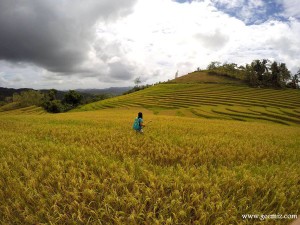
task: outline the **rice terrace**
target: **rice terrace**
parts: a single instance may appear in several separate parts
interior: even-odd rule
[[[300,156],[299,152],[300,140],[300,91],[292,89],[253,88],[238,81],[221,76],[210,75],[205,72],[195,72],[165,83],[155,85],[142,90],[80,106],[68,112],[56,114],[47,113],[43,108],[34,106],[15,108],[8,104],[0,109],[0,147],[1,151],[0,164],[0,216],[1,224],[288,224],[298,217],[300,206]],[[153,120],[144,130],[144,134],[137,134],[132,129],[132,123],[138,111],[143,111],[145,121]],[[268,215],[280,215],[290,219],[279,218],[271,220]]]

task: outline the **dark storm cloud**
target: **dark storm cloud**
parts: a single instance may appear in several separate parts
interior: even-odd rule
[[[135,70],[134,66],[130,62],[126,60],[126,56],[127,52],[122,46],[120,42],[116,41],[109,41],[99,38],[98,39],[96,43],[95,41],[94,49],[98,58],[102,60],[102,62],[104,62],[108,69],[108,76],[114,80],[128,80],[133,78],[135,71]]]
[[[91,48],[94,37],[93,27],[99,19],[108,20],[113,20],[121,16],[129,13],[131,8],[136,0],[118,1],[120,0],[66,0],[62,1],[44,0],[32,0],[28,1],[20,0],[0,0],[0,60],[4,60],[12,62],[29,62],[44,68],[52,72],[63,73],[67,74],[72,73],[77,73],[85,70],[80,66],[88,57],[88,52]]]
[[[125,64],[121,62],[113,62],[108,64],[109,66],[110,71],[109,73],[110,77],[116,80],[128,80],[133,78],[134,68],[131,66],[127,64]]]

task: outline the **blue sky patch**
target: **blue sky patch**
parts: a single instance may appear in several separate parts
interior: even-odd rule
[[[278,4],[274,1],[264,2],[265,4],[264,6],[254,7],[249,6],[249,1],[245,1],[248,3],[237,8],[227,8],[221,5],[216,4],[216,7],[220,10],[225,12],[226,13],[243,21],[248,25],[255,24],[259,24],[264,22],[270,19],[283,20],[285,19],[282,15],[283,9],[282,5]]]
[[[193,0],[174,0],[179,3],[191,2]]]
[[[283,15],[284,9],[282,5],[277,1],[273,0],[263,1],[263,5],[259,6],[255,6],[251,0],[241,0],[239,4],[234,5],[224,2],[216,0],[212,0],[212,5],[218,9],[218,10],[223,12],[233,17],[240,19],[248,25],[256,24],[260,24],[268,20],[273,19],[283,21],[287,21],[287,18]],[[194,0],[175,0],[176,2],[181,3],[190,2]]]

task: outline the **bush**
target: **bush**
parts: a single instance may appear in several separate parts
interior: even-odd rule
[[[140,86],[136,86],[133,88],[123,93],[123,95],[129,94],[134,92],[139,91],[152,86],[153,85],[144,85]]]
[[[16,94],[18,93],[13,94],[13,102],[18,102],[22,108],[23,107],[32,106],[32,105],[41,106],[43,102],[43,97],[44,95],[38,91],[30,90],[28,91],[24,91],[19,94]]]
[[[70,108],[75,107],[79,105],[82,99],[83,98],[81,94],[73,90],[71,90],[65,94],[63,99],[63,103],[67,105],[69,105],[72,107]]]
[[[56,113],[64,112],[66,108],[61,102],[60,100],[51,100],[53,101],[48,101],[43,103],[43,107],[47,112]]]
[[[4,101],[0,101],[0,107],[6,104],[8,104]]]

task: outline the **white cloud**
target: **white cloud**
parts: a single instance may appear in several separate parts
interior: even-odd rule
[[[16,77],[11,76],[10,83],[17,87],[28,85],[26,87],[67,89],[78,88],[102,88],[112,86],[126,86],[133,85],[133,79],[140,75],[143,81],[150,83],[172,79],[178,69],[180,75],[193,71],[198,67],[203,68],[212,61],[233,62],[240,64],[250,63],[252,60],[266,58],[286,63],[288,67],[294,71],[300,66],[300,43],[298,39],[300,35],[300,24],[295,18],[287,22],[278,21],[274,20],[255,25],[248,25],[243,21],[217,10],[212,3],[214,0],[197,1],[181,4],[171,0],[139,0],[132,10],[131,14],[112,21],[99,20],[95,27],[96,37],[89,45],[87,59],[82,62],[73,75],[50,72],[45,69],[34,66],[28,66],[27,69],[2,67],[2,80],[5,74],[24,73],[24,77],[35,80],[36,84],[28,81],[22,81],[11,82]],[[263,7],[264,2],[260,0],[252,0],[247,3],[247,9]],[[242,1],[217,0],[231,7],[243,7]],[[248,16],[252,16],[252,10]]]
[[[216,51],[225,46],[229,39],[227,32],[224,28],[229,22],[237,26],[244,25],[239,20],[233,19],[222,13],[215,12],[215,8],[208,5],[207,2],[193,2],[190,4],[181,4],[168,0],[155,0],[150,2],[145,0],[142,0],[136,5],[134,13],[115,24],[99,24],[98,30],[101,38],[106,37],[105,41],[99,42],[104,46],[113,46],[119,49],[111,48],[105,51],[105,58],[109,52],[113,58],[117,52],[125,52],[121,55],[123,60],[134,61],[138,68],[137,68],[135,76],[142,75],[150,81],[166,80],[175,74],[177,68],[182,74],[189,72],[196,68],[187,68],[186,65],[196,65],[203,62],[212,51]],[[164,77],[155,77],[158,74],[164,74]],[[155,79],[151,79],[153,75]],[[112,43],[118,43],[117,45]]]
[[[7,79],[5,79],[4,74],[3,72],[0,72],[0,87],[4,87],[9,86],[9,81],[8,83]]]
[[[299,18],[300,12],[299,1],[293,0],[276,0],[283,5],[284,10],[284,14],[289,17],[294,17]]]
[[[136,6],[134,13],[114,24],[99,24],[100,37],[107,35],[106,41],[101,44],[117,47],[118,50],[112,48],[109,52],[114,53],[111,57],[118,51],[124,52],[121,59],[130,62],[134,61],[137,67],[135,76],[141,75],[150,82],[171,79],[177,70],[182,74],[192,71],[199,66],[203,68],[211,61],[215,60],[220,61],[236,62],[242,64],[251,62],[254,59],[269,58],[273,58],[280,61],[286,60],[287,64],[294,68],[299,61],[295,57],[295,52],[299,53],[298,48],[294,48],[298,42],[293,36],[298,29],[296,20],[289,23],[291,24],[278,21],[268,21],[259,25],[252,25],[247,26],[245,23],[222,12],[218,11],[207,1],[192,2],[191,4],[180,4],[172,1],[164,0],[154,0],[150,2],[145,0],[140,0]],[[258,0],[247,3],[256,7],[262,6],[263,2]],[[289,44],[290,48],[285,48],[283,40],[290,40]],[[238,1],[231,3],[232,6],[237,5]]]

